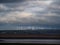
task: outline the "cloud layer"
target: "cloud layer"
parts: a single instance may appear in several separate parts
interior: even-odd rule
[[[52,28],[52,25],[56,26],[55,25],[60,25],[60,0],[21,0],[20,2],[19,0],[16,0],[14,1],[14,0],[12,0],[12,2],[10,2],[6,0],[7,2],[4,2],[4,1],[0,2],[0,23],[4,22],[3,23],[7,23],[7,24],[24,24],[24,25],[27,25],[28,24],[28,25],[51,25]],[[18,1],[17,3],[16,1]],[[13,4],[12,2],[14,2]],[[21,1],[22,1],[22,2]],[[44,26],[43,26],[44,27]]]

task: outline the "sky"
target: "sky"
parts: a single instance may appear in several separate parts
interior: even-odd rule
[[[31,28],[35,30],[36,29],[60,29],[60,0],[0,0],[0,30],[22,30],[20,29],[24,30],[27,29],[31,29]]]

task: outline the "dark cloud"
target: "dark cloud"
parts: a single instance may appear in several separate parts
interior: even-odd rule
[[[0,0],[0,3],[9,3],[18,2],[22,2],[26,0]]]

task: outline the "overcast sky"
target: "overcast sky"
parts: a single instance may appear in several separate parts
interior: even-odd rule
[[[0,30],[3,29],[1,30],[8,29],[20,29],[20,26],[28,26],[26,25],[33,26],[38,26],[44,29],[45,28],[58,28],[56,29],[60,28],[60,0],[0,0]]]

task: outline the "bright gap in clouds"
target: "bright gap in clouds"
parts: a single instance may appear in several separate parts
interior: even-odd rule
[[[54,1],[52,0],[47,0],[44,2],[48,5],[52,3]]]

